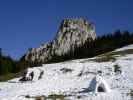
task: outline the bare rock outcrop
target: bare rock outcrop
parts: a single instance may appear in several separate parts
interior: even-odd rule
[[[87,21],[87,20],[81,18],[78,18],[74,19],[65,19],[62,21],[56,36],[54,40],[53,41],[40,46],[39,48],[33,48],[28,51],[25,56],[25,60],[29,61],[33,61],[33,62],[37,60],[37,61],[41,62],[45,62],[51,59],[53,54],[59,55],[59,56],[67,53],[68,51],[73,50],[75,46],[79,46],[78,47],[84,44],[85,42],[85,41],[89,40],[90,41],[96,39],[95,27],[92,23]]]

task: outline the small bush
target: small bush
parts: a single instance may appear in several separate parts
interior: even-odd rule
[[[77,99],[81,99],[82,97],[81,96],[77,96]]]
[[[41,79],[44,73],[44,71],[41,71],[40,76],[39,75],[38,80]]]
[[[119,65],[114,65],[114,72],[117,73],[121,73],[121,70]]]
[[[63,73],[72,72],[74,70],[66,68],[62,68],[62,69],[59,70],[63,72]]]
[[[58,99],[61,100],[65,100],[65,96],[61,94],[59,95],[55,94],[51,94],[53,95],[49,95],[47,98],[49,99],[56,100]]]
[[[102,74],[102,71],[100,70],[99,69],[98,74]]]
[[[24,97],[29,99],[30,98],[34,98],[36,100],[65,100],[65,95],[60,94],[58,95],[56,94],[52,94],[48,96],[41,95],[43,96],[31,96],[27,95]]]
[[[102,71],[100,70],[99,69],[97,73],[100,75],[102,75]]]
[[[47,100],[46,96],[38,96],[34,97],[29,95],[26,95],[25,98],[29,98],[27,99],[34,98],[36,100]]]
[[[47,97],[43,96],[38,96],[34,99],[37,100],[47,100]]]
[[[129,93],[127,95],[131,96],[132,99],[133,97],[133,90],[131,89]]]
[[[97,57],[94,59],[92,59],[93,61],[98,62],[107,62],[112,61],[113,63],[116,59],[114,56],[110,55],[103,55],[105,56]]]
[[[28,95],[26,95],[25,98],[32,98]]]
[[[21,72],[15,73],[9,73],[5,75],[0,75],[0,82],[9,80],[13,78],[20,77],[22,74],[22,70]]]
[[[83,71],[81,71],[78,75],[78,77],[81,77],[83,75]]]

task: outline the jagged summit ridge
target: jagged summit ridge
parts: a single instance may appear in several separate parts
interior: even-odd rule
[[[74,50],[75,45],[76,46],[80,46],[84,44],[86,42],[84,41],[91,40],[89,41],[96,39],[95,27],[94,24],[93,24],[82,18],[74,18],[76,19],[72,18],[67,18],[62,21],[58,31],[54,40],[51,40],[53,41],[40,46],[39,48],[34,48],[28,51],[25,56],[25,60],[36,61],[34,60],[42,61],[44,62],[49,60],[50,58],[51,60],[52,55],[56,54],[57,55],[62,55],[67,53],[68,51],[73,50]]]
[[[83,44],[84,44],[87,39],[94,40],[96,38],[95,29],[94,25],[92,23],[88,22],[85,20],[81,18],[79,19],[67,19],[63,20],[63,21],[58,32],[55,40],[54,45],[53,45],[56,51],[55,52],[60,55],[66,53],[71,49],[74,49],[74,46],[79,46]]]

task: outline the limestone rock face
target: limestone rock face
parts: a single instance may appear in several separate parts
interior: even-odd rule
[[[84,44],[86,40],[91,40],[89,41],[96,39],[95,27],[92,23],[85,20],[86,19],[79,18],[77,19],[64,19],[61,24],[56,36],[54,40],[51,42],[43,45],[38,48],[34,48],[27,52],[26,57],[25,55],[25,60],[36,61],[34,60],[42,61],[46,61],[50,59],[51,59],[52,55],[54,54],[58,55],[62,55],[66,53],[71,50],[74,50],[75,45],[76,46],[80,46]]]
[[[73,50],[74,48],[74,46],[79,46],[83,44],[84,44],[87,39],[94,40],[96,38],[95,29],[94,25],[91,23],[86,21],[86,20],[79,18],[81,19],[67,19],[63,20],[63,21],[57,34],[56,38],[54,42],[53,48],[54,48],[56,53],[60,55],[61,55],[68,52],[69,50]]]
[[[51,59],[52,53],[52,42],[48,43],[42,45],[38,48],[33,48],[27,52],[25,56],[25,60],[29,61],[33,61],[33,62],[37,60],[39,62],[45,62],[50,59]]]

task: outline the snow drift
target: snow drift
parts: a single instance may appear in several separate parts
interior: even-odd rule
[[[75,60],[59,63],[49,64],[45,64],[39,67],[36,67],[27,69],[27,73],[25,73],[23,77],[15,78],[6,82],[0,82],[0,100],[35,100],[35,98],[27,98],[27,95],[31,97],[42,96],[48,96],[52,94],[59,94],[64,95],[66,100],[132,100],[131,93],[130,93],[133,88],[133,54],[128,54],[124,55],[113,55],[116,59],[115,61],[99,62],[96,61],[97,57],[92,58]],[[120,50],[133,49],[133,45],[132,45],[125,47],[115,51],[119,52]],[[29,80],[23,82],[19,80],[24,77]],[[118,65],[122,73],[115,74],[118,69]],[[35,73],[32,76],[31,73]],[[101,76],[96,76],[99,75],[99,72]],[[103,55],[101,56],[105,56],[107,55]]]

